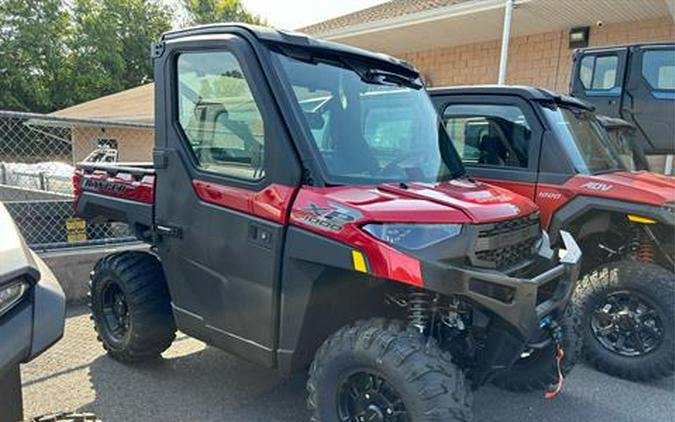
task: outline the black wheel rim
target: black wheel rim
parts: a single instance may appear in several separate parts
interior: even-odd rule
[[[633,292],[618,292],[608,295],[601,305],[594,309],[591,319],[591,328],[595,337],[603,347],[622,356],[631,357],[642,356],[651,352],[658,348],[662,341],[664,332],[662,319],[657,309],[651,301]]]
[[[111,338],[116,341],[121,341],[126,337],[129,331],[130,320],[128,306],[125,294],[117,283],[113,282],[109,282],[105,287],[103,291],[102,299],[103,317],[106,331]]]
[[[380,375],[370,371],[360,371],[347,376],[338,389],[338,416],[340,422],[410,422],[411,420],[405,405],[397,391]]]

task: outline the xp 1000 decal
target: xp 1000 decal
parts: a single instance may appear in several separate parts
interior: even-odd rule
[[[305,207],[299,209],[294,212],[296,218],[306,224],[319,229],[339,232],[343,229],[344,225],[355,221],[362,217],[361,213],[353,209],[347,208],[335,203],[329,202],[324,207],[315,203],[310,203]]]

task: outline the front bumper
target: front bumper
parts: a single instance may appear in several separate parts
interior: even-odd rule
[[[497,373],[511,367],[518,359],[528,343],[541,338],[541,321],[547,317],[558,318],[569,301],[579,274],[581,251],[573,237],[568,232],[560,231],[565,250],[552,250],[548,237],[544,232],[535,262],[528,266],[529,270],[513,271],[508,274],[493,270],[485,270],[442,261],[424,262],[425,288],[447,295],[461,295],[474,304],[492,318],[485,327],[486,331],[484,347],[477,351],[475,367],[472,372],[472,384],[475,389],[486,382]]]
[[[568,232],[560,231],[565,250],[559,258],[550,246],[548,236],[544,235],[540,243],[536,262],[530,267],[543,271],[534,275],[526,273],[516,276],[493,270],[478,269],[450,262],[436,261],[432,263],[423,262],[425,288],[449,295],[461,295],[483,308],[487,309],[510,327],[524,341],[534,338],[539,332],[541,319],[565,308],[569,300],[579,273],[581,251],[574,239]]]
[[[43,261],[36,255],[29,251],[29,260],[36,271],[30,274],[40,277],[30,289],[30,294],[0,318],[0,370],[19,363],[24,363],[33,359],[62,337],[65,317],[65,295],[60,285],[51,271]]]

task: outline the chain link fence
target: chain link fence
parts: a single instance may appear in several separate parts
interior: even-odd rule
[[[152,124],[128,123],[116,121],[68,118],[40,114],[0,111],[0,200],[14,219],[30,247],[36,250],[47,250],[68,247],[126,242],[135,240],[127,226],[121,223],[89,222],[74,217],[72,176],[77,162],[85,161],[114,163],[118,161],[131,162],[150,162],[154,133]]]

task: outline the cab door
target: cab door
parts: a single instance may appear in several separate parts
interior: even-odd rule
[[[281,256],[290,204],[299,183],[300,170],[253,45],[241,36],[224,34],[187,38],[167,43],[160,58],[155,59],[156,99],[156,144],[154,158],[157,174],[156,200],[155,204],[157,247],[169,286],[177,325],[183,331],[216,346],[261,364],[273,367],[277,337],[278,301]]]
[[[623,108],[623,117],[636,125],[643,149],[648,154],[675,154],[675,146],[673,142],[675,135],[675,46],[671,44],[632,47],[630,69],[625,88],[625,98]]]
[[[432,98],[443,122],[470,176],[513,191],[532,200],[535,199],[539,153],[542,135],[542,128],[529,104],[520,98],[513,96],[440,95],[432,93]]]

